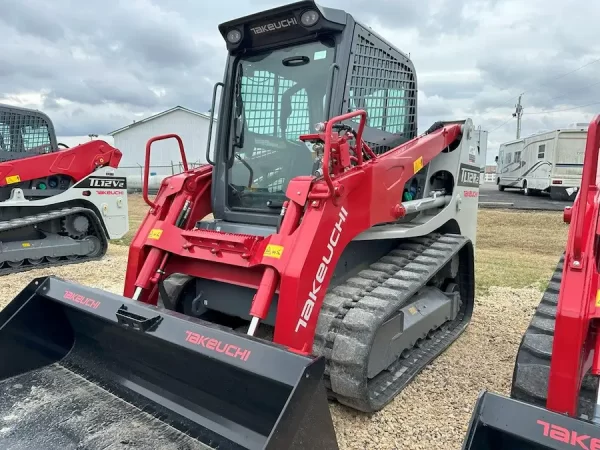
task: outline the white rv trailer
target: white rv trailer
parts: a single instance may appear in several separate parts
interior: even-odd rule
[[[517,188],[523,191],[525,195],[533,195],[542,192],[549,193],[551,198],[559,200],[574,200],[579,189],[582,175],[584,153],[587,134],[587,124],[577,123],[568,128],[538,133],[527,137],[501,144],[496,161],[498,167],[496,181],[498,189],[502,191],[506,188]]]

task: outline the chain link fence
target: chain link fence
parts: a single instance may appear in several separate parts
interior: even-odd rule
[[[180,162],[172,162],[168,165],[150,165],[148,185],[149,185],[149,193],[154,194],[158,191],[160,185],[165,178],[183,172],[183,164]],[[118,170],[122,176],[127,177],[127,188],[129,193],[138,193],[142,191],[142,187],[144,174],[144,166],[139,164],[134,166],[119,166]],[[197,162],[188,162],[189,168],[196,168],[206,163]]]

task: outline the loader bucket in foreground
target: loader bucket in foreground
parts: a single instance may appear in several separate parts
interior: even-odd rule
[[[198,320],[143,304],[121,296],[48,277],[34,280],[0,313],[0,449],[96,449],[338,449],[322,380],[324,361],[294,354],[278,346]]]
[[[600,449],[600,427],[592,423],[552,412],[543,408],[484,391],[479,397],[464,440],[462,450],[534,450],[556,449],[585,450]]]

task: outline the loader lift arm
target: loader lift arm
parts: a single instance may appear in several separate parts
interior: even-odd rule
[[[531,449],[600,448],[600,403],[597,378],[600,373],[600,334],[598,328],[600,316],[599,287],[599,242],[600,187],[597,176],[598,156],[600,149],[600,115],[596,115],[590,123],[588,130],[581,187],[572,207],[565,208],[564,221],[570,225],[566,247],[539,305],[521,342],[515,363],[510,399],[484,391],[478,400],[463,446],[465,450],[480,450],[514,448]]]
[[[0,163],[0,188],[9,187],[21,187],[27,196],[33,195],[36,189],[40,196],[46,191],[58,188],[58,183],[68,179],[68,183],[76,183],[100,167],[107,167],[118,168],[122,155],[121,151],[112,147],[103,141],[92,141],[75,147],[63,150]],[[52,176],[56,179],[53,183]]]
[[[556,319],[548,386],[547,407],[553,411],[574,416],[578,414],[580,393],[584,377],[589,373],[595,376],[600,375],[600,336],[598,328],[600,316],[600,307],[598,289],[600,254],[598,237],[600,233],[598,218],[600,213],[600,192],[597,180],[598,154],[600,150],[600,114],[589,124],[581,186],[581,190],[572,208],[568,208],[565,215],[566,223],[570,222],[572,213],[573,224],[570,228],[565,255],[563,273],[558,300]],[[600,410],[596,413],[600,419]]]
[[[278,287],[279,297],[303,299],[308,303],[283,302],[278,305],[274,341],[302,354],[311,353],[316,322],[323,295],[315,295],[314,305],[307,302],[316,273],[327,272],[318,278],[324,292],[333,271],[321,268],[322,259],[311,257],[311,249],[343,248],[358,235],[376,225],[397,221],[406,213],[400,201],[407,180],[443,151],[453,147],[462,135],[462,126],[458,124],[447,125],[430,134],[421,136],[377,157],[360,137],[367,116],[363,110],[336,117],[327,122],[322,133],[301,137],[308,141],[319,141],[324,147],[321,168],[324,177],[316,180],[311,176],[297,177],[290,182],[286,194],[288,200],[282,211],[283,215],[279,232],[266,237],[215,232],[197,228],[197,222],[210,213],[210,167],[202,167],[166,179],[156,197],[153,208],[144,221],[131,245],[124,295],[155,305],[158,301],[159,281],[175,273],[185,273],[192,276],[222,280],[257,289],[251,315],[263,321],[269,309],[272,295]],[[333,132],[333,125],[360,116],[356,144],[349,144],[347,132]],[[187,219],[181,228],[176,225],[185,207],[188,211]],[[334,267],[341,252],[332,250],[330,264]],[[360,205],[373,205],[367,209]]]

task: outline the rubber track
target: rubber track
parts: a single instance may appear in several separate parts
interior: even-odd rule
[[[546,405],[550,366],[558,300],[564,263],[564,253],[560,259],[547,287],[524,335],[518,350],[512,384],[511,397],[532,404],[545,407]],[[596,392],[598,384],[597,378],[588,374],[583,380],[579,404],[579,415],[591,418],[596,399]]]
[[[58,220],[69,215],[80,214],[85,214],[88,218],[92,227],[92,233],[88,233],[88,236],[96,236],[100,241],[102,247],[100,253],[96,256],[92,257],[86,256],[78,256],[73,259],[62,259],[56,262],[50,262],[45,259],[40,264],[32,265],[26,261],[19,267],[10,267],[7,265],[0,269],[0,276],[42,268],[62,266],[73,264],[78,264],[84,262],[99,260],[105,255],[108,248],[108,241],[107,236],[97,215],[91,209],[80,207],[71,207],[10,220],[6,221],[0,222],[0,241],[2,232],[19,228],[26,227],[52,220]]]
[[[410,299],[450,261],[470,241],[463,236],[450,234],[432,234],[424,237],[406,240],[387,255],[340,286],[334,288],[326,295],[320,315],[315,338],[313,353],[324,356],[327,362],[324,380],[330,397],[337,399],[341,403],[362,411],[371,412],[381,409],[388,403],[427,365],[457,339],[470,321],[473,305],[473,298],[463,299],[457,317],[431,333],[429,337],[393,363],[389,368],[367,382],[367,370],[370,351],[376,333],[380,326],[400,309],[410,303]],[[473,293],[472,282],[470,286],[466,286],[460,291]]]

